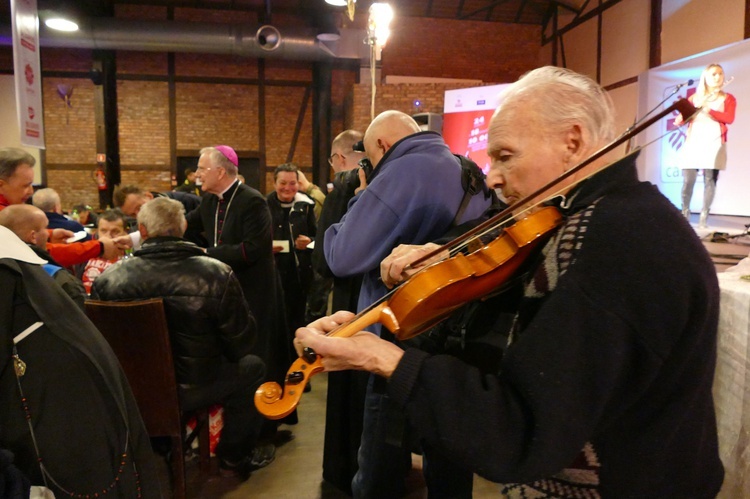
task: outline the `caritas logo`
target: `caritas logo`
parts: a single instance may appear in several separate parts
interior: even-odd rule
[[[25,67],[25,76],[26,80],[29,85],[32,85],[34,81],[34,73],[32,68],[28,63]]]
[[[35,116],[35,112],[33,107],[29,106],[27,110],[29,119],[33,120]]]

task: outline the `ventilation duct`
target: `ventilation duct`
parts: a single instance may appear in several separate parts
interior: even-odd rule
[[[323,61],[337,58],[336,54],[317,38],[313,30],[282,31],[270,25],[252,26],[241,24],[215,24],[173,21],[148,21],[105,18],[91,18],[80,24],[79,31],[71,33],[57,32],[40,25],[40,45],[44,47],[169,52],[182,52],[228,54],[260,58],[278,58],[290,60]],[[0,45],[12,45],[12,39],[9,26],[0,28]]]

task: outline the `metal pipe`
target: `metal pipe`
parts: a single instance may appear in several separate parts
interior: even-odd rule
[[[45,47],[170,52],[181,52],[231,54],[249,57],[297,60],[322,61],[335,59],[336,55],[320,41],[312,30],[283,31],[270,25],[252,26],[241,24],[218,24],[176,21],[151,21],[102,18],[90,18],[80,24],[80,31],[69,33],[55,31],[40,25],[40,46]],[[0,46],[13,44],[9,25],[0,27]]]

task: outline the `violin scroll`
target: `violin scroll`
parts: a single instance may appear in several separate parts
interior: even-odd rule
[[[255,391],[254,402],[258,411],[269,419],[276,420],[286,417],[296,409],[306,386],[313,375],[323,371],[323,366],[320,358],[309,347],[303,355],[294,362],[288,371],[283,390],[277,382],[265,382]]]

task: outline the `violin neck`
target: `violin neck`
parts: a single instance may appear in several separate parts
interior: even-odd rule
[[[349,337],[376,323],[382,324],[395,334],[399,328],[396,318],[388,307],[387,298],[390,294],[385,297],[361,312],[349,321],[343,324],[326,334],[327,336],[340,337]]]

